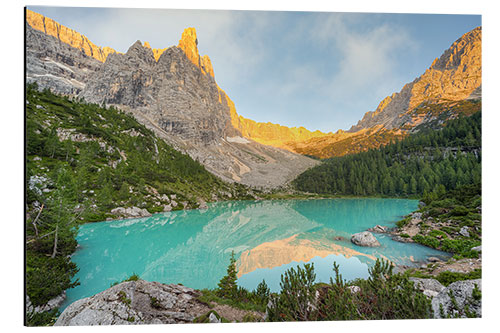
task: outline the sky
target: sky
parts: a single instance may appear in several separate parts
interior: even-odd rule
[[[240,115],[261,122],[270,122],[292,127],[304,126],[308,129],[326,132],[349,129],[368,111],[373,111],[383,98],[401,90],[403,86],[419,76],[460,36],[481,24],[481,15],[399,14],[314,12],[140,9],[29,6],[27,7],[85,35],[96,45],[110,47],[124,53],[137,40],[148,41],[153,48],[162,48],[177,45],[183,30],[188,27],[196,27],[200,55],[208,55],[212,62],[217,83],[233,100]]]

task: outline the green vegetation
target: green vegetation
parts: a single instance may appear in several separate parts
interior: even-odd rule
[[[253,198],[245,186],[225,183],[206,171],[202,165],[171,147],[131,116],[112,107],[108,108],[75,100],[53,94],[49,90],[39,91],[35,83],[27,86],[26,95],[26,260],[26,283],[27,293],[33,306],[41,306],[67,289],[76,286],[79,281],[71,281],[78,269],[70,258],[77,245],[75,238],[80,223],[99,221],[115,217],[110,212],[113,208],[134,206],[146,209],[151,213],[161,212],[174,196],[178,205],[172,209],[197,208],[200,200],[211,201],[215,198],[226,200],[245,199]],[[49,315],[35,315],[27,313],[27,325],[39,325],[43,318],[53,318]]]
[[[422,213],[422,219],[426,222],[420,225],[420,232],[412,238],[415,242],[454,254],[455,258],[459,259],[463,257],[474,258],[478,258],[478,253],[471,248],[481,245],[481,184],[462,186],[454,190],[443,193],[438,196],[434,193],[430,193],[423,198],[423,202],[427,204],[418,211]],[[404,227],[404,223],[397,223],[398,227]],[[423,227],[428,225],[428,229]]]
[[[438,280],[442,285],[447,286],[454,282],[458,281],[469,280],[480,279],[482,275],[482,269],[476,269],[468,273],[453,272],[449,271],[444,271],[440,273],[436,276],[429,275],[422,272],[418,270],[413,269],[407,273],[411,276],[422,278],[432,278]]]
[[[403,274],[393,274],[390,263],[377,260],[376,264],[369,270],[370,276],[367,280],[357,279],[348,283],[342,280],[338,266],[334,263],[335,281],[331,279],[330,284],[313,284],[315,277],[313,265],[305,265],[303,269],[299,267],[295,270],[291,269],[282,276],[281,292],[271,297],[272,305],[268,308],[270,321],[289,321],[332,320],[385,319],[432,318],[432,311],[429,299],[414,288],[413,283]],[[359,287],[358,292],[354,286]],[[315,297],[318,290],[319,296]]]
[[[442,130],[436,130],[424,128],[402,140],[395,142],[384,147],[356,154],[333,158],[326,160],[320,165],[306,171],[297,177],[293,183],[298,190],[323,194],[354,195],[360,196],[371,195],[377,195],[410,197],[426,195],[432,193],[437,196],[445,192],[467,184],[477,184],[481,182],[481,111],[469,117],[461,117],[448,121]]]
[[[281,277],[281,292],[271,294],[264,280],[252,293],[238,286],[236,294],[225,293],[232,296],[221,297],[217,296],[217,290],[203,290],[199,300],[211,307],[213,302],[228,305],[245,310],[263,312],[267,309],[268,321],[291,321],[381,319],[433,318],[429,299],[414,287],[409,278],[409,274],[392,274],[393,267],[390,263],[377,260],[374,266],[369,269],[370,278],[366,279],[358,279],[348,282],[344,281],[339,273],[339,266],[334,263],[335,280],[331,279],[329,284],[321,283],[315,283],[316,277],[313,264],[306,264],[302,267],[290,268]],[[260,319],[249,313],[243,321],[255,321]],[[233,265],[232,259],[229,266]]]

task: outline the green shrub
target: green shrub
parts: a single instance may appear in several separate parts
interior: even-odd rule
[[[305,264],[303,269],[298,265],[295,270],[293,267],[288,270],[282,275],[280,284],[281,288],[280,294],[276,296],[271,296],[271,305],[268,309],[268,317],[270,321],[306,321],[315,320],[316,316],[316,312],[312,305],[315,299],[315,291],[314,284],[316,277],[313,264]]]

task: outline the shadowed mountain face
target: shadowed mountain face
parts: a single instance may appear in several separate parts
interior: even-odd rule
[[[143,44],[139,41],[133,44],[125,54],[110,52],[101,57],[95,57],[74,40],[67,36],[72,36],[78,40],[88,40],[83,36],[54,22],[56,31],[64,31],[67,35],[46,33],[47,22],[53,22],[27,10],[27,82],[36,82],[43,88],[49,88],[56,92],[84,98],[88,102],[115,106],[132,114],[141,122],[177,149],[185,152],[201,163],[212,173],[227,181],[234,181],[253,186],[271,188],[283,185],[317,162],[301,155],[277,148],[263,145],[242,137],[240,131],[233,126],[231,115],[235,113],[234,104],[215,82],[213,69],[209,58],[198,54],[196,33],[193,28],[185,29],[178,46],[159,50],[151,48],[148,43]]]

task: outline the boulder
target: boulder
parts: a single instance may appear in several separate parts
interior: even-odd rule
[[[432,306],[435,318],[445,318],[449,316],[454,317],[459,317],[463,318],[467,317],[466,309],[470,315],[471,314],[481,318],[481,313],[482,307],[480,293],[473,294],[473,291],[476,285],[480,292],[482,289],[481,279],[474,280],[458,281],[451,284],[439,292],[432,300]]]
[[[208,319],[209,321],[209,323],[221,323],[221,319],[216,316],[213,312],[211,312]]]
[[[368,231],[379,233],[386,233],[388,229],[388,227],[386,226],[377,225],[373,227],[368,229]]]
[[[76,301],[68,306],[59,317],[54,326],[73,326],[106,325],[155,324],[182,323],[188,323],[209,309],[196,299],[199,292],[187,287],[172,284],[168,285],[156,282],[149,282],[140,280],[121,283],[93,296]]]
[[[361,290],[362,289],[358,286],[354,285],[355,286],[349,286],[346,288],[350,290],[349,291],[352,293],[350,294],[355,294],[360,292]]]
[[[440,262],[441,260],[439,258],[435,257],[430,257],[426,260],[429,262]]]
[[[480,246],[482,245],[471,248],[471,250],[479,252],[482,252],[482,246]]]
[[[133,207],[124,208],[122,207],[118,207],[111,210],[111,214],[119,216],[125,218],[134,218],[151,216],[152,214],[144,208],[142,209],[138,207],[133,206]]]
[[[459,234],[465,237],[470,237],[469,230],[468,232],[469,228],[468,226],[465,226],[460,229]]]
[[[366,231],[358,233],[354,234],[353,234],[351,238],[351,242],[357,245],[367,247],[375,247],[380,246],[380,244],[373,234],[367,231]]]
[[[414,282],[414,284],[415,288],[423,292],[423,294],[430,298],[437,296],[445,287],[438,281],[434,279],[430,278],[427,279],[421,278],[410,277],[409,280]]]

